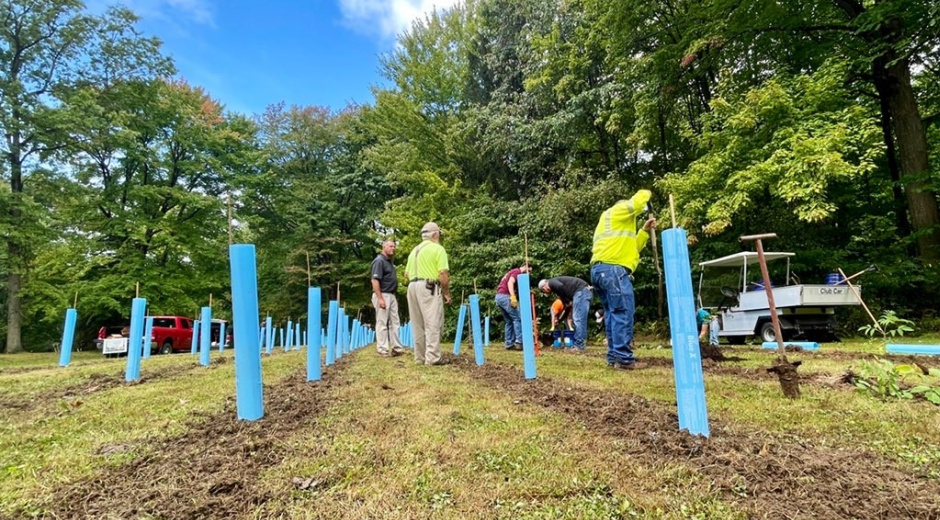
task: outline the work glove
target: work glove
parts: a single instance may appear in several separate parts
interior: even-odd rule
[[[518,301],[517,297],[513,295],[510,299],[511,307],[513,308],[517,308],[518,306]]]
[[[553,332],[555,331],[555,325],[552,325],[550,330]]]

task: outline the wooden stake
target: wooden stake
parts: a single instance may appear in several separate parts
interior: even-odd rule
[[[670,194],[669,197],[670,211],[671,215],[672,225],[673,228],[677,227],[676,217],[675,210],[674,198],[672,194]]]
[[[527,272],[529,272],[530,271],[529,266],[528,245],[527,232],[525,232],[524,235],[524,246],[525,264]]]
[[[311,285],[311,276],[310,257],[309,252],[305,251],[306,255],[307,267],[307,271],[308,287],[312,286]]]
[[[78,291],[76,291],[74,298],[73,304],[73,308],[75,308],[77,307]]]
[[[233,243],[233,219],[232,198],[231,193],[229,193],[227,202],[228,208],[228,223],[229,245],[231,246]]]
[[[213,297],[211,292],[209,295],[209,302],[208,306],[211,308],[212,307]]]
[[[664,298],[664,289],[663,272],[660,263],[657,242],[657,236],[655,227],[652,227],[650,231],[650,235],[653,251],[654,261],[658,277],[658,293],[657,308],[658,316],[661,320],[663,316]],[[652,212],[649,213],[651,217],[655,218]]]
[[[337,299],[338,305],[340,302],[340,282],[337,282]]]
[[[474,290],[474,294],[478,294],[476,279],[475,277],[473,281]]]
[[[136,298],[139,298],[139,282],[137,282],[136,285]]]

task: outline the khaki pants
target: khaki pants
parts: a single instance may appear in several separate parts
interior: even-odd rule
[[[396,296],[392,293],[382,293],[386,306],[383,310],[378,304],[377,297],[373,292],[372,299],[372,303],[376,311],[376,324],[375,329],[376,335],[377,351],[381,354],[388,354],[390,349],[396,353],[400,353],[403,349],[399,337],[399,332],[400,322],[398,305]]]
[[[414,343],[414,358],[416,363],[423,363],[429,365],[439,364],[442,355],[440,341],[443,312],[443,299],[440,286],[436,288],[433,295],[427,288],[425,281],[418,281],[408,284],[408,306],[411,320]]]

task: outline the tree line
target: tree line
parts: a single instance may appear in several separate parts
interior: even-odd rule
[[[63,310],[77,295],[84,336],[103,324],[122,321],[137,282],[156,313],[191,314],[213,294],[216,302],[228,300],[227,246],[231,238],[257,244],[261,309],[278,317],[303,316],[307,283],[331,287],[331,295],[369,315],[368,267],[383,237],[393,236],[404,254],[419,241],[418,230],[429,219],[441,224],[451,261],[455,297],[475,291],[489,299],[501,275],[528,255],[538,276],[588,276],[591,238],[599,213],[641,187],[654,190],[653,208],[665,217],[667,194],[675,195],[679,223],[692,235],[692,260],[734,253],[741,234],[774,231],[781,237],[769,248],[799,252],[792,268],[806,281],[820,281],[838,266],[849,272],[876,263],[881,269],[865,277],[866,293],[873,306],[920,318],[936,317],[940,292],[940,212],[938,208],[940,145],[940,2],[907,0],[716,1],[470,0],[415,21],[380,62],[389,87],[375,88],[374,102],[340,109],[273,103],[261,114],[238,114],[178,76],[157,39],[140,33],[134,13],[120,6],[93,15],[80,0],[1,0],[0,16],[0,127],[3,132],[0,199],[0,300],[5,351],[44,347],[56,340]],[[660,323],[654,268],[647,257],[636,274],[640,322]]]

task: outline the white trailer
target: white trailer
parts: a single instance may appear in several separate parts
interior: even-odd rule
[[[700,263],[699,305],[708,309],[718,317],[720,325],[719,337],[725,337],[731,344],[743,344],[747,336],[756,335],[763,341],[776,341],[766,293],[761,278],[757,252],[742,252]],[[772,290],[784,341],[802,337],[819,341],[832,340],[836,328],[835,307],[859,305],[858,299],[845,283],[825,284],[802,284],[790,271],[790,258],[796,254],[787,252],[764,252],[765,260],[769,263],[776,260],[786,260],[786,269],[782,287],[774,283]],[[718,303],[702,301],[706,271],[720,268],[739,270],[737,286],[724,285],[720,289],[722,298]],[[749,270],[752,278],[759,281],[753,283],[748,282]]]

